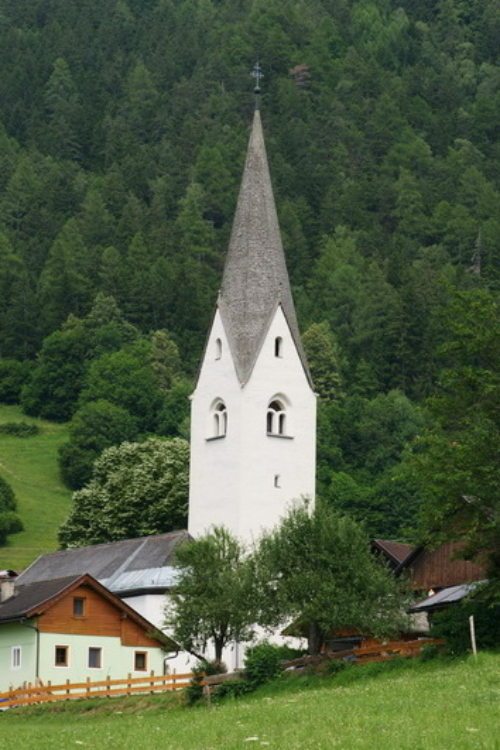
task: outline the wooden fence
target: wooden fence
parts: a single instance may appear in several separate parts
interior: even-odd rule
[[[444,640],[432,638],[420,638],[412,640],[402,640],[372,643],[368,645],[355,647],[339,651],[327,651],[315,656],[305,656],[283,662],[284,669],[294,669],[318,665],[330,660],[339,660],[360,665],[373,662],[383,662],[399,657],[415,657],[420,655],[424,647],[431,646],[444,646]]]
[[[85,682],[71,683],[68,679],[65,683],[52,685],[50,680],[46,685],[27,683],[23,687],[0,693],[0,709],[16,706],[53,702],[62,700],[127,695],[138,693],[153,693],[178,690],[187,687],[193,676],[191,673],[156,676],[152,671],[150,674],[140,677],[133,677],[129,674],[125,679],[112,679],[108,677],[103,680],[91,682],[89,677]]]

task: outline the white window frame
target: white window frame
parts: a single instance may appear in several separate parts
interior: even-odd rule
[[[287,437],[287,424],[288,422],[286,405],[281,398],[273,398],[268,406],[266,416],[266,429],[267,435],[282,437]]]
[[[134,650],[134,672],[139,672],[143,673],[148,671],[149,658],[149,654],[148,651],[144,650]],[[138,669],[136,666],[136,656],[139,654],[144,655],[145,659],[145,665],[143,669]]]
[[[89,645],[87,651],[87,668],[94,670],[102,670],[104,661],[103,654],[103,647],[99,645]],[[100,654],[100,666],[96,667],[90,665],[90,653],[91,649],[99,650]]]
[[[228,413],[226,405],[222,399],[218,399],[214,404],[211,411],[212,413],[212,439],[219,438],[223,438],[227,435],[228,423]]]
[[[11,669],[16,670],[21,669],[22,665],[22,649],[21,645],[11,646]]]
[[[54,649],[54,667],[58,669],[68,669],[70,666],[70,660],[71,650],[69,645],[58,643],[60,644],[55,644]],[[57,648],[66,648],[66,654],[67,658],[66,660],[66,664],[57,664],[56,659],[56,652]]]

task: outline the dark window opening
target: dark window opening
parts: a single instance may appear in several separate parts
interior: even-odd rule
[[[134,671],[147,671],[147,652],[135,652],[134,657]]]
[[[75,597],[73,600],[73,615],[76,617],[83,617],[85,614],[85,599],[81,597]]]
[[[55,646],[55,666],[68,666],[68,650],[69,650],[67,646]]]
[[[89,647],[88,654],[88,668],[101,668],[102,664],[102,649],[98,647]]]

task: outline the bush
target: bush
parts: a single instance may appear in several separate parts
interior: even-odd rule
[[[339,673],[345,670],[350,664],[349,662],[339,659],[332,659],[328,664],[326,669],[326,673],[330,675],[334,675]]]
[[[24,529],[20,518],[15,511],[17,506],[16,499],[13,491],[9,484],[0,476],[0,545],[5,544],[9,534],[16,533]]]
[[[438,645],[434,644],[429,644],[431,645],[424,646],[421,650],[419,659],[424,662],[430,661],[435,659],[439,657],[442,653],[442,649]]]
[[[23,422],[9,422],[0,425],[0,434],[5,434],[22,438],[35,436],[40,433],[40,428],[36,425],[21,421]]]
[[[229,696],[236,698],[249,693],[257,687],[248,680],[242,678],[225,682],[217,686],[214,691],[213,698],[216,701],[221,700]]]
[[[6,480],[4,480],[0,475],[0,512],[9,511],[16,511],[16,501],[14,493],[11,487]]]
[[[223,663],[214,661],[206,661],[202,660],[192,669],[193,677],[189,685],[185,691],[186,701],[188,705],[192,705],[201,700],[203,693],[203,687],[201,683],[205,675],[223,674],[227,671],[225,666]]]
[[[13,359],[0,359],[0,402],[5,403],[18,403],[20,400],[22,388],[29,378],[33,363],[26,361],[20,361]]]
[[[469,624],[469,616],[474,615],[477,649],[499,648],[500,644],[500,605],[494,597],[490,599],[488,589],[485,588],[474,596],[459,603],[434,614],[431,623],[431,636],[446,639],[446,650],[453,655],[465,653],[471,650]]]
[[[251,684],[256,687],[275,678],[283,670],[282,663],[286,658],[291,658],[296,654],[286,647],[276,646],[266,642],[263,642],[247,650],[245,658],[245,675]]]

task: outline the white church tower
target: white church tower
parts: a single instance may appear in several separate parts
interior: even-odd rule
[[[277,524],[295,499],[305,496],[314,498],[315,484],[316,400],[301,341],[286,266],[264,143],[260,112],[256,107],[239,197],[214,319],[208,338],[195,390],[192,396],[190,488],[188,531],[195,538],[216,525],[223,525],[243,541],[249,542]]]

